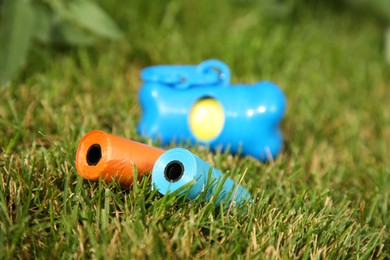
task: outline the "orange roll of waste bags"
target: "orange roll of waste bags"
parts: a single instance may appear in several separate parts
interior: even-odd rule
[[[120,137],[97,130],[93,130],[83,137],[79,144],[76,156],[76,168],[79,175],[86,179],[93,181],[99,180],[100,177],[109,182],[113,180],[118,180],[124,186],[130,186],[133,182],[133,173],[134,165],[138,170],[138,175],[150,174],[157,159],[164,151],[164,150]]]

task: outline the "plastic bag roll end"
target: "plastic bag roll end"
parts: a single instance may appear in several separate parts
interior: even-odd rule
[[[159,192],[164,195],[171,192],[181,190],[187,186],[189,188],[179,192],[179,194],[187,193],[189,199],[194,199],[203,192],[207,192],[206,199],[208,200],[213,196],[217,196],[216,204],[225,201],[230,203],[233,201],[237,204],[242,204],[248,201],[252,201],[250,193],[242,186],[236,183],[230,178],[226,178],[224,174],[212,167],[207,163],[186,149],[180,148],[174,148],[167,151],[161,156],[157,160],[152,172],[152,184]]]
[[[84,178],[90,180],[94,181],[98,180],[100,176],[104,171],[106,164],[106,158],[105,158],[107,151],[102,151],[107,149],[107,142],[104,137],[105,133],[101,131],[97,130],[93,130],[84,136],[80,142],[77,149],[76,158],[76,169],[78,174]]]

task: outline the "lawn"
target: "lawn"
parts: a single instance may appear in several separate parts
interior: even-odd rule
[[[66,258],[150,258],[154,259],[171,258],[261,258],[289,259],[294,258],[374,258],[385,259],[390,257],[390,65],[386,63],[383,53],[383,38],[384,24],[372,14],[330,4],[309,5],[283,12],[265,12],[256,1],[163,1],[149,4],[142,0],[129,2],[104,0],[99,2],[124,32],[125,40],[118,42],[102,40],[92,47],[54,47],[36,43],[30,51],[25,64],[13,82],[0,88],[0,258]],[[137,95],[141,85],[140,70],[145,67],[160,64],[196,64],[210,58],[220,59],[230,66],[233,83],[251,83],[267,79],[278,84],[287,96],[288,106],[281,125],[285,140],[284,150],[274,161],[267,163],[222,152],[211,153],[207,147],[185,146],[191,151],[237,181],[245,173],[242,183],[251,193],[255,203],[246,211],[236,208],[228,213],[218,212],[213,204],[201,200],[185,201],[150,191],[150,180],[146,178],[127,189],[111,183],[87,181],[78,176],[75,166],[75,154],[80,139],[92,129],[98,129],[136,141],[158,145],[138,135],[136,129],[141,113]]]

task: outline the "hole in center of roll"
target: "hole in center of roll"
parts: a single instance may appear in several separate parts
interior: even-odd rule
[[[181,179],[182,176],[184,172],[184,167],[182,163],[179,161],[175,160],[168,163],[164,170],[164,175],[166,179],[170,182],[175,182]]]
[[[88,165],[92,166],[97,165],[102,157],[102,155],[101,146],[98,144],[94,144],[90,146],[87,153],[86,158]]]

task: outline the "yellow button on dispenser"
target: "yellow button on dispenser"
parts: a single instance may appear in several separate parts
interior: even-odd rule
[[[189,116],[189,120],[190,128],[194,136],[198,139],[205,142],[211,140],[215,138],[219,135],[223,128],[224,124],[224,113],[222,105],[216,100],[212,98],[208,97],[206,98],[202,98],[195,102],[191,109]]]

